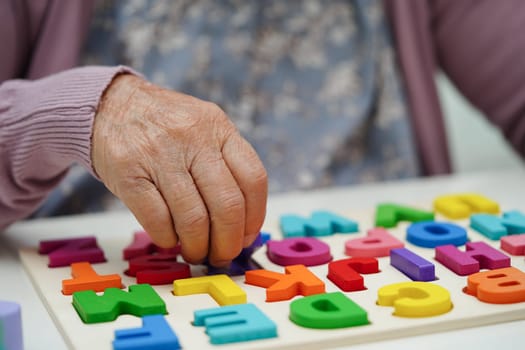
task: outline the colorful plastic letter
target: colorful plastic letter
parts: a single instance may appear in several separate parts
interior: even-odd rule
[[[519,235],[505,236],[501,238],[500,243],[501,249],[513,255],[525,255],[525,234],[521,234]]]
[[[98,275],[93,268],[90,263],[86,262],[71,263],[71,271],[72,279],[64,280],[62,282],[62,293],[65,295],[70,295],[77,291],[90,290],[97,292],[102,292],[107,288],[122,288],[121,276],[117,274],[105,275]]]
[[[364,285],[364,280],[361,274],[379,273],[378,260],[374,258],[362,257],[364,258],[351,258],[330,262],[328,266],[328,273],[327,278],[335,284],[342,290],[347,292],[367,289]]]
[[[404,246],[404,243],[399,240],[382,227],[370,229],[367,233],[367,237],[348,240],[345,244],[345,254],[354,257],[379,257],[388,256],[391,249],[396,248],[400,248]]]
[[[436,279],[435,274],[435,265],[409,250],[405,248],[399,248],[390,250],[390,264],[414,281],[433,281]]]
[[[211,276],[206,276],[183,279],[175,280],[173,283],[173,293],[178,296],[207,293],[220,305],[242,304],[247,302],[247,297],[245,292],[227,275],[213,275]]]
[[[147,232],[143,231],[138,231],[134,233],[133,242],[128,245],[123,251],[123,259],[128,260],[132,258],[145,255],[149,255],[154,253],[169,254],[174,254],[176,255],[180,253],[180,244],[173,248],[161,248],[154,244],[151,238]]]
[[[147,283],[153,285],[171,284],[174,280],[191,277],[191,272],[188,264],[177,261],[177,255],[173,254],[159,254],[157,255],[145,255],[132,258],[128,261],[129,267],[125,273],[127,275],[135,277],[138,284]]]
[[[211,344],[221,344],[271,338],[277,337],[277,325],[263,313],[253,304],[240,304],[194,311],[194,326],[205,326],[206,332],[210,337]]]
[[[478,272],[482,269],[490,269],[490,270],[502,268],[510,266],[510,258],[504,254],[484,242],[470,242],[466,244],[466,252],[461,251],[453,245],[448,245],[436,247],[435,252],[435,259],[448,268],[457,274],[463,276]]]
[[[421,222],[410,225],[407,229],[407,233],[406,240],[419,247],[434,248],[438,246],[449,244],[456,246],[464,245],[467,241],[467,231],[462,227],[456,224],[441,222]]]
[[[329,329],[353,327],[369,324],[367,312],[356,303],[340,292],[327,293],[309,296],[292,301],[290,305],[290,320],[296,324],[307,328],[322,329]]]
[[[97,263],[106,261],[103,250],[98,245],[95,236],[90,236],[86,237],[41,241],[39,245],[39,254],[47,254],[49,258],[49,267],[57,267],[68,266],[75,262],[84,262]]]
[[[481,272],[470,275],[467,280],[468,285],[465,289],[466,293],[474,296],[484,302],[496,304],[504,304],[525,302],[525,272],[513,267],[505,268]]]
[[[151,286],[146,284],[140,285],[131,285],[128,292],[115,288],[110,288],[106,289],[103,295],[99,296],[93,291],[82,291],[73,293],[73,305],[84,323],[95,323],[112,321],[122,314],[129,314],[137,316],[141,316],[155,314],[167,314],[165,303]]]
[[[472,228],[489,238],[493,240],[499,240],[502,236],[525,233],[525,215],[518,211],[510,211],[504,213],[500,219],[498,216],[486,214],[477,214],[471,216],[470,225]]]
[[[331,235],[335,233],[350,233],[358,231],[358,224],[354,221],[348,219],[328,211],[314,211],[310,220],[297,215],[283,215],[280,219],[280,227],[284,238],[285,237],[323,236]]]
[[[23,341],[21,314],[21,309],[19,304],[14,302],[0,300],[0,349],[5,350],[24,350]]]
[[[275,301],[288,300],[297,295],[304,295],[302,296],[317,294],[326,292],[324,283],[303,265],[292,265],[285,267],[285,274],[270,271],[262,269],[258,270],[247,271],[245,275],[245,283],[262,287],[267,288],[266,293],[266,301]]]
[[[462,193],[464,194],[446,195],[438,197],[434,200],[434,210],[451,219],[463,219],[467,218],[474,213],[490,213],[495,214],[499,213],[499,204],[484,196],[473,193]]]
[[[404,206],[388,203],[378,204],[376,211],[375,226],[379,227],[390,228],[394,227],[401,221],[419,222],[422,221],[430,221],[434,220],[434,213],[422,210]]]
[[[279,241],[270,240],[267,244],[267,255],[270,260],[276,264],[283,266],[299,264],[310,266],[322,265],[332,260],[332,258],[329,245],[313,237],[302,237],[298,238],[289,238]]]
[[[142,327],[138,328],[115,330],[115,339],[113,342],[113,350],[120,350],[174,350],[181,349],[178,338],[173,331],[163,315],[151,315],[142,317]]]
[[[377,304],[383,306],[394,306],[394,315],[404,317],[428,317],[443,314],[449,312],[452,308],[452,304],[449,291],[438,285],[428,282],[413,281],[411,282],[404,282],[392,284],[383,287],[378,290],[378,297]]]

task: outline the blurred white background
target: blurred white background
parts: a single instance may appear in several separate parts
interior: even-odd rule
[[[522,167],[524,163],[517,154],[506,141],[498,128],[493,127],[489,121],[463,97],[443,74],[438,74],[437,83],[445,117],[447,133],[453,168],[457,173],[464,173],[484,170]]]

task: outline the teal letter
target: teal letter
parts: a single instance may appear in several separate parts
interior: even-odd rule
[[[336,233],[350,233],[358,231],[358,223],[340,216],[328,211],[314,211],[311,218],[304,218],[300,216],[290,214],[281,216],[280,221],[280,227],[284,237],[326,236]]]

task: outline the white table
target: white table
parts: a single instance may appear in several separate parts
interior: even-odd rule
[[[478,192],[505,204],[505,208],[514,208],[525,211],[525,169],[431,178],[324,190],[305,193],[292,193],[270,197],[268,205],[268,218],[276,218],[281,212],[289,212],[291,207],[295,213],[307,214],[314,210],[323,208],[323,203],[341,203],[347,209],[365,210],[373,208],[379,201],[418,202],[429,202],[439,195],[469,191]],[[129,212],[113,212],[103,214],[86,215],[21,222],[8,229],[0,238],[0,300],[16,301],[22,305],[24,340],[26,349],[67,349],[65,344],[40,300],[18,259],[16,251],[21,246],[36,246],[39,240],[51,236],[67,235],[72,229],[85,231],[87,235],[99,231],[110,232],[112,227],[119,227],[120,231],[127,228],[131,230],[137,227],[137,223]],[[459,348],[494,349],[522,349],[525,343],[525,320],[507,323],[372,343],[353,346],[352,349],[428,349]]]

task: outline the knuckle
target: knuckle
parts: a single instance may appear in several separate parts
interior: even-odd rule
[[[191,239],[191,235],[203,234],[203,229],[208,227],[209,220],[207,211],[203,207],[199,206],[195,206],[184,213],[181,217],[175,218],[175,224],[179,233]]]
[[[204,102],[204,107],[206,112],[205,114],[208,118],[212,120],[212,123],[214,123],[216,128],[223,128],[228,131],[232,132],[236,129],[233,123],[228,116],[221,107],[216,104],[212,102]]]
[[[267,188],[268,182],[268,175],[266,170],[261,164],[259,165],[254,165],[254,166],[250,168],[249,180],[251,184],[254,188],[260,189]]]
[[[220,205],[220,209],[211,220],[215,223],[220,222],[221,226],[231,227],[235,227],[239,225],[244,221],[244,214],[245,202],[243,197],[240,191],[228,191],[218,195],[217,201]]]
[[[219,105],[213,102],[209,101],[204,101],[203,103],[203,107],[212,115],[214,115],[220,117],[225,117],[226,115],[225,113]]]
[[[224,212],[233,213],[231,214],[237,216],[239,212],[244,210],[244,200],[240,192],[241,191],[235,191],[226,191],[218,195],[218,200],[222,207]]]

